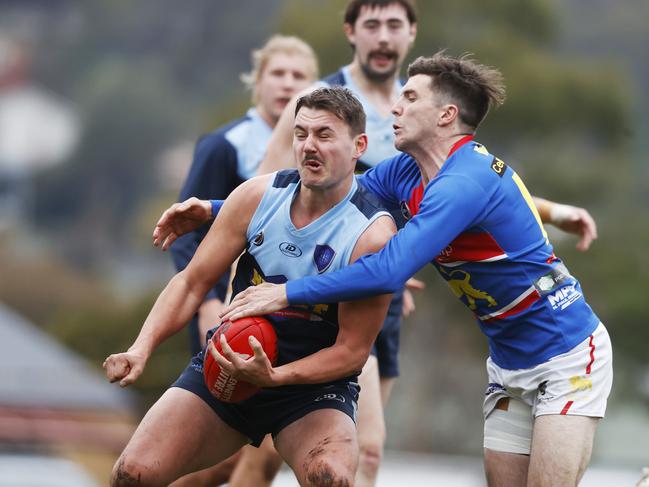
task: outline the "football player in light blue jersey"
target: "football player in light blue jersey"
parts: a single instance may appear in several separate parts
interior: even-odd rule
[[[251,89],[253,105],[244,116],[230,122],[201,138],[197,142],[191,167],[179,196],[180,202],[191,197],[225,199],[239,184],[256,175],[274,126],[286,105],[295,94],[314,82],[318,75],[317,59],[311,47],[300,39],[290,36],[274,35],[260,48],[252,52],[253,71],[241,76],[244,83]],[[229,481],[233,487],[271,485],[263,470],[253,468],[268,457],[266,471],[278,470],[282,460],[276,455],[270,454],[261,459],[264,451],[273,447],[268,440],[261,450],[246,448],[235,469],[234,459],[203,473],[200,479],[195,477],[187,480],[192,487],[203,485],[210,487]],[[196,316],[190,321],[189,330],[192,357],[204,347],[206,332],[219,322],[218,313],[223,305],[230,279],[230,273],[225,273],[220,281],[209,291]],[[183,271],[210,228],[207,224],[180,238],[170,250],[178,271]]]
[[[580,285],[553,251],[532,198],[517,173],[472,138],[490,108],[504,101],[504,86],[500,72],[465,58],[458,59],[439,53],[430,58],[419,58],[408,67],[409,78],[393,111],[395,118],[395,146],[404,152],[367,171],[361,178],[364,185],[387,205],[402,205],[411,218],[381,251],[334,273],[290,281],[284,285],[263,284],[238,295],[223,315],[224,320],[267,312],[292,304],[351,299],[392,290],[425,265],[432,262],[457,296],[470,309],[489,342],[488,381],[484,403],[485,428],[484,432],[485,468],[489,485],[577,486],[590,459],[597,423],[604,415],[612,383],[612,350],[607,331],[586,301]]]
[[[351,90],[362,103],[367,119],[368,149],[357,164],[357,171],[362,172],[396,153],[392,131],[393,117],[389,110],[397,99],[403,82],[399,78],[402,65],[415,40],[417,26],[414,5],[411,0],[349,0],[344,15],[343,31],[353,50],[352,62],[324,78],[318,85],[341,85]],[[402,318],[414,309],[412,294],[408,289],[396,291],[386,320],[361,377],[362,391],[359,418],[359,438],[361,455],[358,474],[354,486],[369,487],[375,485],[385,443],[386,431],[383,411],[399,374],[399,343]],[[260,173],[295,165],[290,157],[293,111],[290,103],[275,129],[266,156],[260,167]],[[421,289],[424,284],[413,279],[409,283],[413,289]],[[398,220],[401,216],[397,209],[392,215]]]
[[[363,300],[288,309],[266,317],[274,326],[279,344],[277,365],[273,368],[258,341],[251,339],[255,357],[244,361],[221,339],[223,355],[210,348],[196,356],[175,384],[150,409],[114,467],[111,486],[167,485],[186,473],[205,468],[229,456],[249,442],[258,447],[265,435],[271,433],[278,451],[294,471],[301,486],[353,485],[358,459],[355,423],[356,404],[359,388],[356,380],[384,320],[391,295],[385,295]],[[320,89],[301,99],[295,123],[294,155],[300,162],[297,169],[254,178],[239,186],[227,199],[211,229],[185,270],[173,277],[156,302],[133,345],[125,352],[109,356],[104,365],[108,379],[126,387],[140,376],[151,354],[163,340],[180,330],[202,301],[205,294],[243,251],[234,284],[235,293],[264,279],[280,282],[304,275],[327,274],[379,249],[396,231],[393,219],[354,179],[354,164],[366,147],[365,118],[361,105],[347,89],[336,87]],[[211,395],[203,379],[202,364],[204,353],[212,353],[221,366],[234,377],[261,386],[261,390],[251,398],[235,404],[223,403]]]

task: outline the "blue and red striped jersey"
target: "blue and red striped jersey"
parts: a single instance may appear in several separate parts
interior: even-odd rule
[[[585,300],[579,283],[555,255],[530,194],[516,172],[469,136],[456,144],[437,175],[424,187],[416,161],[405,153],[386,160],[359,177],[359,182],[381,199],[387,208],[399,207],[408,221],[380,252],[362,258],[352,265],[333,273],[287,282],[287,295],[291,303],[310,303],[348,300],[391,291],[399,287],[427,263],[433,264],[458,298],[470,309],[489,342],[490,354],[495,363],[506,369],[529,368],[569,350],[592,333],[599,321]]]

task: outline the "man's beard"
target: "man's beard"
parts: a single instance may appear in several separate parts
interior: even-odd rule
[[[367,78],[369,80],[376,83],[383,82],[389,79],[394,76],[397,71],[398,64],[396,61],[396,53],[390,53],[390,59],[394,61],[392,68],[387,71],[377,71],[372,68],[370,63],[371,57],[373,53],[368,54],[368,59],[366,63],[360,63],[361,68],[364,74]]]

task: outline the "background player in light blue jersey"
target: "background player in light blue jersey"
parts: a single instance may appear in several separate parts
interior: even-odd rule
[[[211,396],[202,378],[202,354],[197,355],[176,383],[150,409],[117,462],[113,472],[112,485],[167,485],[182,475],[212,465],[250,442],[258,446],[265,434],[272,433],[276,448],[294,471],[302,486],[352,486],[359,454],[354,421],[358,386],[355,380],[367,357],[385,316],[390,299],[389,295],[337,304],[328,303],[306,310],[302,307],[267,317],[273,324],[279,340],[279,365],[272,367],[258,342],[251,340],[256,356],[246,361],[224,350],[234,377],[260,385],[263,389],[250,399],[236,404],[225,404]],[[228,197],[219,216],[188,266],[171,280],[154,305],[133,345],[125,352],[109,356],[104,364],[109,381],[125,386],[137,379],[154,349],[166,338],[180,330],[199,306],[205,294],[245,249],[235,280],[235,292],[264,278],[276,280],[295,279],[298,275],[328,273],[382,247],[395,231],[394,221],[353,178],[354,164],[366,147],[363,108],[348,90],[339,87],[319,89],[301,100],[296,119],[295,156],[300,162],[298,169],[254,178],[241,185]],[[287,256],[277,244],[285,239],[303,251]]]
[[[489,485],[577,486],[589,461],[598,420],[603,417],[612,381],[612,351],[607,331],[585,301],[580,285],[554,253],[532,200],[519,175],[472,138],[475,131],[491,106],[497,106],[505,99],[501,73],[465,58],[457,59],[439,53],[430,58],[419,58],[408,67],[409,78],[394,109],[395,147],[405,152],[376,166],[362,176],[363,184],[388,206],[402,206],[411,219],[383,250],[333,274],[296,280],[280,286],[265,284],[237,295],[224,315],[224,320],[267,312],[291,304],[350,299],[393,290],[427,263],[432,262],[460,300],[471,310],[489,341],[490,354],[487,364],[489,382],[485,396],[485,467]]]
[[[192,197],[224,199],[242,182],[256,175],[274,126],[286,105],[295,94],[314,82],[318,75],[317,59],[311,47],[300,39],[290,36],[274,35],[260,48],[252,52],[252,71],[242,76],[244,83],[251,89],[253,105],[243,117],[232,121],[204,136],[197,142],[191,167],[180,193],[180,202]],[[272,444],[268,440],[261,450],[246,448],[235,470],[230,473],[234,467],[235,458],[202,474],[203,478],[191,478],[191,486],[205,485],[210,487],[229,481],[233,487],[269,485],[273,475],[266,473],[278,470],[282,460],[276,455],[264,455],[265,449],[272,449]],[[228,271],[217,284],[209,291],[196,316],[190,321],[189,329],[192,357],[203,348],[207,331],[219,322],[218,313],[223,305],[230,279]],[[208,223],[180,238],[171,249],[174,262],[178,271],[182,271],[187,265],[210,228]],[[254,468],[262,461],[269,463],[265,470]]]

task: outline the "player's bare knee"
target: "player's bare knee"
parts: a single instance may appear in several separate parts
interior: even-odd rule
[[[356,467],[356,462],[350,460],[350,455],[353,451],[352,445],[355,439],[348,437],[339,437],[337,438],[329,437],[323,439],[312,449],[308,453],[303,467],[305,472],[306,485],[310,487],[352,487]]]
[[[146,466],[133,462],[123,456],[118,459],[118,460],[114,467],[111,475],[110,484],[111,487],[154,487],[157,486],[147,474],[149,470]]]
[[[337,465],[323,458],[309,464],[306,470],[306,474],[307,486],[312,487],[351,487],[353,484],[353,475],[349,468],[343,465]]]

